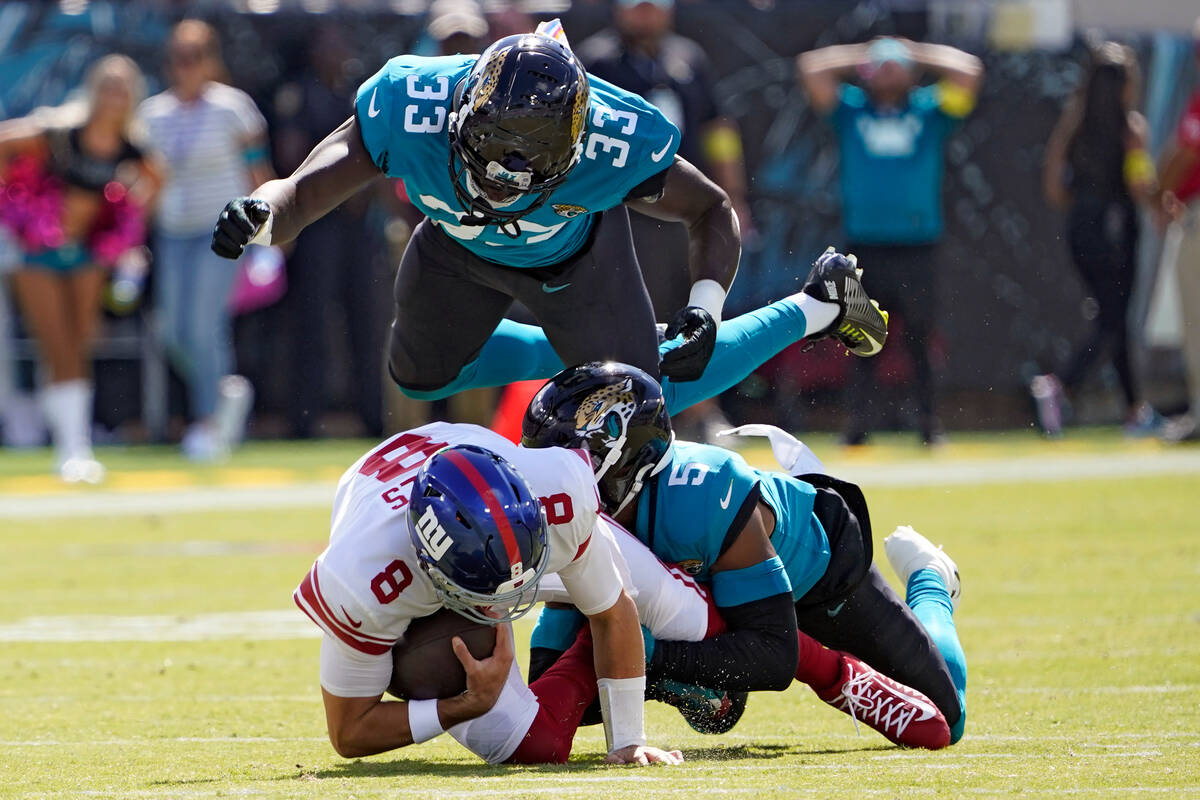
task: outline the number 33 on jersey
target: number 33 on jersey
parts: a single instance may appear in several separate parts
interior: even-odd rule
[[[638,96],[589,75],[590,95],[582,159],[545,205],[521,220],[522,235],[514,240],[493,226],[465,226],[458,223],[464,210],[456,199],[449,173],[450,148],[447,132],[456,87],[474,66],[475,56],[428,57],[402,56],[392,59],[358,89],[355,112],[364,144],[375,164],[389,176],[403,179],[409,199],[437,225],[478,256],[513,267],[540,267],[557,263],[577,253],[586,242],[597,213],[620,205],[634,188],[671,165],[679,143],[679,132],[657,109]]]

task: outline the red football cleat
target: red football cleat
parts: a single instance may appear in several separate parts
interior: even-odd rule
[[[850,715],[857,722],[864,722],[892,742],[903,746],[937,749],[950,745],[950,731],[944,716],[932,701],[920,692],[891,679],[852,655],[841,652],[841,679],[830,688],[817,694],[826,703]]]

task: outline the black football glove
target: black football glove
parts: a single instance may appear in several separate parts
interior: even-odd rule
[[[247,197],[238,197],[228,203],[221,213],[213,232],[211,248],[216,254],[229,259],[238,259],[249,242],[269,219],[271,212],[270,206],[263,200]]]
[[[694,381],[700,378],[713,353],[716,341],[717,324],[706,310],[697,306],[687,306],[675,314],[665,333],[667,341],[682,335],[683,343],[663,355],[660,368],[662,375],[678,382]]]

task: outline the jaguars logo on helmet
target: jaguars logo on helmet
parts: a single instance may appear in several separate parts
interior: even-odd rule
[[[472,109],[477,112],[493,94],[498,83],[500,73],[503,67],[506,58],[512,47],[508,46],[492,52],[484,66],[479,85],[475,92]]]
[[[569,447],[586,449],[589,453],[604,509],[610,513],[617,513],[637,495],[645,479],[663,469],[669,461],[674,437],[661,388],[652,377],[636,367],[614,362],[593,362],[564,370],[550,380],[531,401],[522,423],[522,444],[531,447]]]
[[[632,381],[627,379],[618,384],[602,387],[586,397],[579,405],[575,415],[576,429],[579,435],[589,437],[595,434],[605,435],[615,440],[621,438],[636,407],[636,401],[632,392]]]
[[[588,104],[588,98],[585,94],[576,95],[576,99],[573,107],[571,121],[571,134],[573,138],[580,138],[584,130],[586,119],[586,112]]]
[[[587,209],[582,206],[571,204],[554,204],[551,208],[560,216],[568,218],[572,218],[587,213]]]

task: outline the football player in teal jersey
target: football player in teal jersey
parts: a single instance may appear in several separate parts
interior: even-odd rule
[[[547,384],[531,402],[523,428],[523,443],[529,446],[585,446],[591,453],[604,507],[661,558],[712,584],[713,596],[732,632],[700,643],[658,642],[648,645],[650,680],[664,677],[719,689],[779,688],[797,660],[787,634],[790,624],[835,651],[844,651],[932,700],[950,727],[949,743],[961,737],[965,723],[966,664],[951,615],[961,587],[955,562],[910,528],[900,528],[885,542],[888,558],[907,586],[908,604],[899,600],[872,562],[871,526],[865,500],[856,486],[788,462],[795,475],[753,469],[735,452],[707,445],[674,441],[660,388],[650,377],[627,365],[593,364],[567,369]],[[795,677],[817,688],[819,695],[862,718],[897,742],[890,717],[871,719],[896,686],[875,684],[867,666],[843,657],[840,675],[832,671],[824,677],[798,671]],[[821,663],[812,653],[800,652],[799,665]],[[905,717],[905,726],[916,729],[925,717]],[[826,697],[819,687],[826,684],[842,697]],[[551,627],[558,625],[553,612],[543,613]],[[781,440],[779,450],[800,451]],[[547,641],[535,632],[535,644]]]
[[[659,218],[686,224],[690,238],[692,290],[688,304],[673,317],[666,333],[675,344],[661,360],[661,373],[682,381],[697,379],[711,354],[725,296],[741,257],[738,223],[725,193],[677,154],[679,132],[657,109],[638,96],[587,75],[564,39],[538,32],[502,38],[478,56],[395,57],[358,89],[354,114],[320,143],[292,176],[269,182],[225,207],[214,230],[213,250],[235,259],[248,242],[282,243],[382,175],[403,179],[409,199],[428,216],[415,230],[397,272],[389,360],[392,376],[404,391],[420,398],[451,383],[471,365],[515,298],[531,309],[565,364],[617,357],[658,377],[660,364],[653,314],[631,243],[626,206]]]

